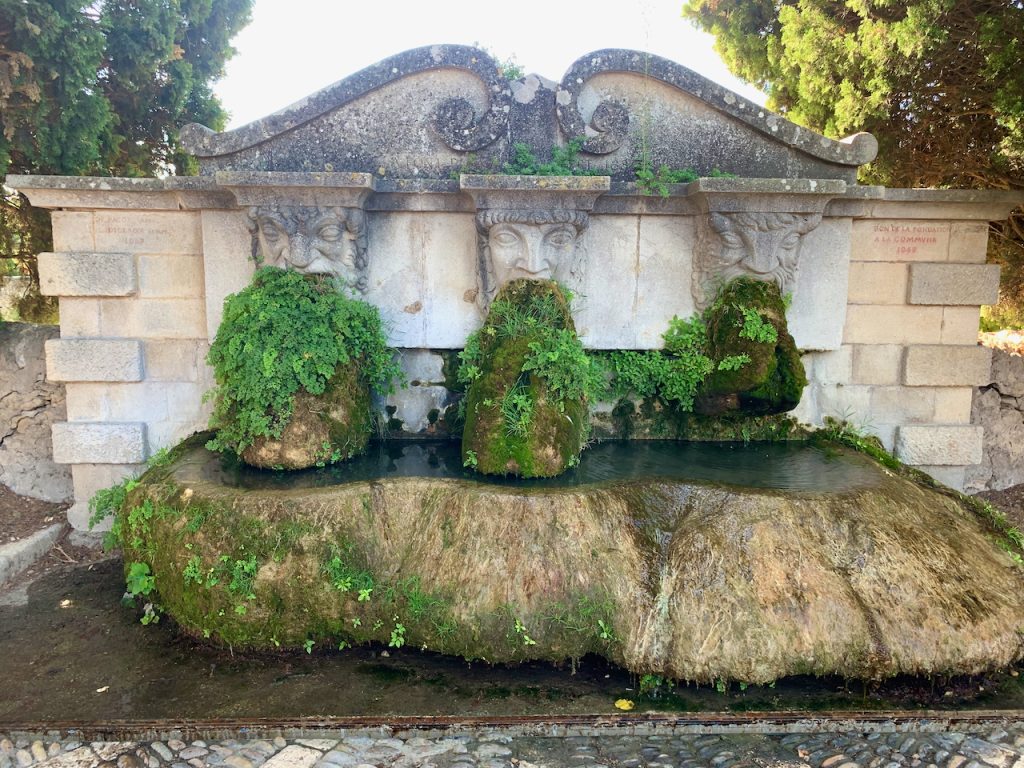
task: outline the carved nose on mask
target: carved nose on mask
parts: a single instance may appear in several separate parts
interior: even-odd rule
[[[759,250],[755,250],[753,257],[749,263],[754,271],[763,274],[772,270],[775,263],[774,254]]]
[[[309,241],[306,236],[297,233],[289,239],[288,246],[285,251],[284,257],[287,262],[297,267],[305,267],[311,262],[311,250]]]

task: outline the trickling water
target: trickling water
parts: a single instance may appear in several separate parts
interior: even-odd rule
[[[646,478],[721,484],[739,487],[774,489],[793,492],[838,492],[876,485],[880,476],[878,467],[863,457],[845,452],[837,453],[798,443],[694,443],[663,441],[607,441],[591,447],[583,454],[580,464],[558,477],[528,480],[481,475],[463,467],[458,442],[445,440],[373,442],[365,455],[334,466],[297,472],[276,472],[251,468],[231,459],[211,454],[203,472],[206,479],[233,487],[248,489],[284,489],[320,487],[392,477],[454,478],[525,488],[561,488]]]

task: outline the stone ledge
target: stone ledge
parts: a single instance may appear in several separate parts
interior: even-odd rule
[[[983,458],[982,445],[983,431],[981,427],[966,425],[906,425],[898,428],[896,437],[895,452],[900,460],[910,465],[923,466],[959,466],[979,464]]]
[[[976,264],[918,263],[910,265],[909,303],[916,305],[966,305],[973,306],[994,304],[998,301],[999,279],[999,265]]]
[[[146,425],[141,423],[88,422],[62,422],[53,424],[52,431],[54,462],[64,464],[137,464],[145,461],[147,457]]]
[[[909,386],[956,386],[988,384],[990,379],[992,353],[989,348],[978,346],[937,345],[922,345],[907,347],[903,378],[903,383]]]
[[[78,382],[136,382],[143,380],[143,354],[142,343],[135,339],[51,339],[46,342],[47,376],[51,381]]]
[[[137,276],[134,258],[128,253],[114,253],[75,252],[71,253],[41,253],[38,257],[41,294],[49,296],[130,296],[137,290]]]

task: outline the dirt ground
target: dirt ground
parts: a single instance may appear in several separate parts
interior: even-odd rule
[[[67,504],[45,502],[16,494],[0,483],[0,546],[24,538],[38,531],[57,523],[66,524]],[[65,565],[98,561],[105,556],[101,549],[73,544],[69,541],[70,530],[67,526],[60,538],[46,555],[18,576],[17,583],[25,583]]]

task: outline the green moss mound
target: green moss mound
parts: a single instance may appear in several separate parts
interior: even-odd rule
[[[796,344],[789,332],[785,314],[785,303],[775,282],[741,278],[726,284],[704,315],[707,332],[708,355],[717,362],[729,358],[747,360],[744,364],[733,367],[716,366],[703,383],[696,404],[696,411],[712,414],[735,410],[756,414],[788,412],[799,404],[807,379]]]
[[[569,307],[562,290],[552,281],[515,280],[502,289],[491,306],[483,328],[468,339],[459,376],[470,383],[466,397],[462,449],[464,463],[482,473],[528,477],[556,476],[577,462],[589,436],[587,398],[597,374],[577,337]]]
[[[231,450],[256,466],[294,469],[342,460],[364,450],[372,427],[369,388],[389,391],[400,372],[387,347],[377,308],[343,294],[341,288],[327,275],[308,275],[267,266],[256,272],[250,286],[225,300],[224,317],[208,356],[216,378],[212,427],[217,430],[209,446],[216,451]]]

